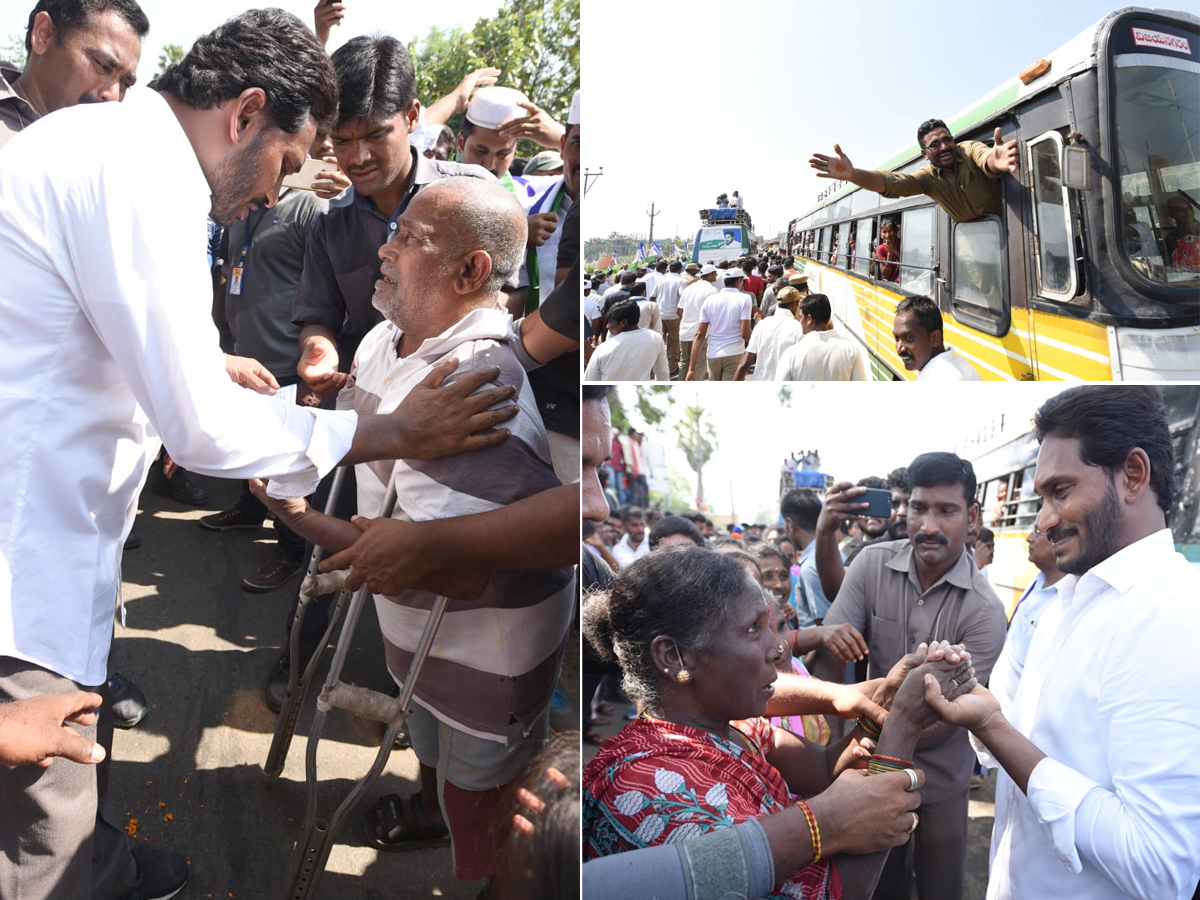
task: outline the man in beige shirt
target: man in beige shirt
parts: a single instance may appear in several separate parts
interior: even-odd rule
[[[919,644],[942,640],[964,645],[971,655],[977,680],[984,684],[1004,644],[1006,624],[1003,605],[964,547],[969,529],[978,526],[979,509],[975,499],[976,481],[972,466],[952,453],[936,452],[919,455],[907,469],[912,489],[907,520],[908,540],[878,542],[864,547],[846,571],[840,592],[824,618],[824,625],[850,624],[867,639],[870,678],[883,675],[907,653],[915,652]],[[939,723],[921,735],[913,762],[926,773],[915,839],[892,851],[874,897],[884,900],[909,900],[914,858],[920,900],[962,900],[970,781],[975,759],[965,730]],[[812,668],[814,676],[840,682],[846,665],[822,647]],[[839,504],[846,515],[857,515],[866,505],[833,492],[825,503]]]
[[[800,302],[800,323],[805,336],[784,353],[776,370],[775,381],[867,381],[862,350],[856,341],[833,330],[831,306],[826,294],[807,294]]]
[[[58,5],[57,22],[46,9],[40,9],[32,16],[25,40],[28,58],[24,72],[0,66],[0,147],[35,120],[59,109],[79,104],[123,99],[127,89],[134,84],[141,51],[141,42],[149,30],[149,22],[135,0],[122,0],[118,3],[96,4],[101,8],[91,9],[83,4]]]
[[[999,180],[1005,171],[1018,175],[1018,152],[1016,139],[1004,143],[1000,127],[995,128],[993,148],[976,141],[955,142],[943,120],[929,119],[920,126],[917,133],[917,142],[929,164],[910,174],[857,169],[838,145],[834,145],[835,157],[814,153],[809,162],[819,177],[847,181],[892,199],[923,194],[934,199],[955,222],[971,221],[985,215],[1002,213],[1002,194]]]

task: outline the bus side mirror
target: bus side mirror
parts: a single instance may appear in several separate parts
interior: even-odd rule
[[[1092,186],[1091,178],[1090,155],[1085,147],[1077,145],[1068,145],[1063,147],[1063,184],[1069,188],[1081,190],[1090,190]]]

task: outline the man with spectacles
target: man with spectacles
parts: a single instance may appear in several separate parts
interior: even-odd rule
[[[838,145],[834,145],[835,157],[814,153],[808,164],[817,171],[818,177],[847,181],[891,199],[924,194],[935,200],[955,222],[968,222],[989,214],[1001,215],[1002,197],[999,180],[1005,172],[1018,174],[1018,153],[1016,140],[1004,142],[1000,127],[995,128],[993,147],[978,141],[955,142],[943,120],[931,119],[921,124],[917,132],[918,144],[929,164],[911,174],[857,169]]]

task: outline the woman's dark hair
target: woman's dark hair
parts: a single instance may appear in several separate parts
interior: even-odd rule
[[[89,27],[94,15],[111,10],[116,11],[130,26],[139,38],[145,38],[149,31],[150,26],[147,16],[135,0],[39,0],[29,15],[25,40],[26,52],[32,52],[32,30],[37,14],[43,11],[48,13],[55,27],[55,40],[60,46],[66,34],[75,29]]]
[[[411,57],[405,45],[393,37],[375,36],[362,36],[351,39],[332,54],[332,63],[337,76],[340,94],[336,127],[341,127],[354,118],[379,121],[389,119],[398,113],[407,110],[416,98],[415,71]]]
[[[1165,405],[1160,389],[1153,386],[1120,385],[1077,386],[1064,391],[1044,403],[1036,412],[1034,422],[1036,436],[1040,443],[1049,435],[1080,439],[1080,458],[1086,465],[1104,467],[1112,478],[1134,448],[1141,448],[1150,459],[1150,486],[1156,496],[1159,507],[1168,513],[1175,495],[1175,457]]]
[[[294,135],[312,118],[320,130],[331,122],[338,105],[338,84],[328,57],[312,31],[293,15],[277,8],[245,12],[198,39],[180,62],[170,65],[152,84],[157,90],[170,93],[195,109],[208,109],[237,97],[248,88],[260,88],[266,93],[268,114],[280,129]]]
[[[581,812],[580,732],[570,731],[554,736],[517,778],[510,782],[498,807],[503,817],[492,824],[500,838],[495,844],[494,873],[489,893],[502,900],[552,900],[577,893],[580,876],[579,827]],[[522,788],[531,792],[545,803],[545,809],[536,815],[519,802],[517,792]],[[526,834],[513,826],[513,816],[519,814],[530,820],[534,827],[533,834]],[[559,787],[545,772],[551,767],[557,770],[571,786],[566,789]]]
[[[907,475],[912,488],[954,485],[961,485],[968,506],[976,504],[976,477],[971,463],[950,452],[930,452],[918,456],[907,468]]]
[[[782,550],[772,543],[762,540],[747,543],[745,550],[747,554],[753,558],[761,571],[761,562],[768,557],[776,557],[783,563],[785,570],[790,565]]]
[[[589,594],[583,605],[582,627],[585,635],[602,660],[618,662],[623,670],[623,688],[630,700],[641,701],[650,713],[661,713],[659,690],[661,675],[650,654],[651,642],[658,636],[670,636],[680,648],[700,654],[708,647],[714,633],[725,624],[731,599],[756,587],[740,561],[728,555],[696,547],[681,546],[654,552],[634,562],[604,591]]]
[[[649,550],[655,550],[663,538],[674,535],[684,535],[700,548],[705,546],[704,538],[694,523],[682,517],[668,515],[659,520],[651,527],[649,535]]]

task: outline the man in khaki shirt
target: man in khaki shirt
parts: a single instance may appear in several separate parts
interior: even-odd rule
[[[918,144],[929,164],[911,174],[906,174],[857,169],[836,143],[833,158],[816,152],[809,161],[819,177],[848,181],[889,198],[896,198],[924,194],[934,199],[956,223],[970,221],[989,214],[1002,215],[1002,196],[999,180],[1004,172],[1018,173],[1017,141],[1003,142],[1001,128],[995,128],[993,148],[976,141],[955,142],[944,122],[936,118],[922,123],[917,132]]]
[[[150,27],[145,15],[134,0],[124,0],[92,10],[81,4],[56,5],[58,21],[46,10],[39,7],[31,19],[26,38],[28,57],[24,73],[8,67],[0,68],[0,147],[35,120],[56,110],[78,104],[123,99],[126,91],[135,82],[142,41]]]
[[[847,570],[837,597],[824,618],[824,625],[851,624],[868,641],[869,678],[883,675],[907,653],[914,652],[920,644],[943,640],[964,645],[971,655],[977,679],[984,684],[1004,644],[1006,624],[1003,605],[964,548],[967,532],[978,524],[973,466],[951,453],[923,453],[907,468],[912,490],[907,521],[908,540],[878,542],[863,548]],[[874,897],[886,900],[909,900],[914,850],[917,883],[920,900],[962,900],[970,781],[975,758],[965,731],[940,723],[926,730],[918,742],[914,762],[926,775],[915,839],[892,851]],[[817,677],[840,682],[846,665],[822,647],[812,670]],[[825,503],[839,506],[846,515],[856,515],[866,505],[832,492]]]

